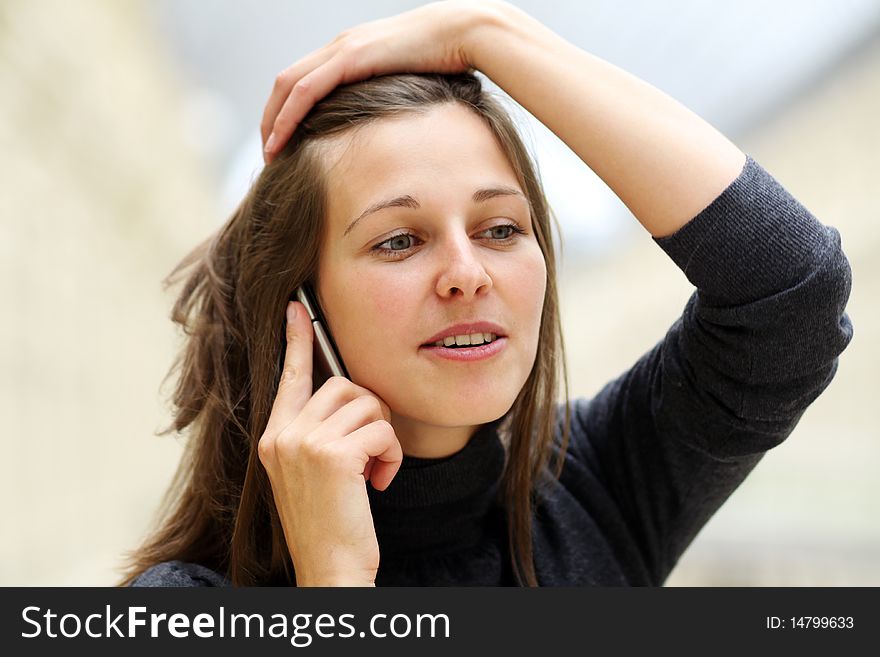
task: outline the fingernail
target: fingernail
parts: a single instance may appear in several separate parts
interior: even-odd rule
[[[268,138],[264,148],[264,151],[268,153],[272,151],[274,147],[276,139],[274,131]]]
[[[290,323],[294,321],[296,317],[297,313],[297,307],[294,301],[289,302],[286,310],[286,314],[288,323]]]

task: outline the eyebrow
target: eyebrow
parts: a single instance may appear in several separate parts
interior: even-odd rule
[[[381,210],[393,207],[404,207],[414,209],[420,209],[421,205],[412,195],[403,195],[397,197],[372,204],[359,216],[351,222],[344,232],[344,236],[348,235],[358,222],[368,216]],[[518,189],[506,186],[495,186],[491,187],[478,189],[472,196],[473,203],[482,203],[499,196],[519,196],[525,199],[525,195]]]

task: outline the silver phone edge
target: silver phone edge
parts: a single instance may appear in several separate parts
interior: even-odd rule
[[[319,321],[312,321],[314,331],[320,350],[324,355],[328,363],[329,368],[333,376],[337,376],[346,377],[335,355],[334,350],[326,333],[323,327]]]
[[[315,311],[308,297],[300,285],[296,290],[297,299],[303,304],[310,318],[318,345],[326,360],[332,376],[346,376],[336,356],[333,348],[325,329],[317,318]]]

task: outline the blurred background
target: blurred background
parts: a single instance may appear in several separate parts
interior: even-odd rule
[[[5,520],[0,545],[0,585],[107,585],[117,582],[122,553],[144,537],[181,453],[181,438],[153,435],[168,423],[170,385],[161,383],[181,342],[168,317],[174,293],[162,291],[161,281],[179,259],[225,220],[261,165],[258,124],[276,73],[349,27],[418,6],[406,1],[280,1],[0,0],[0,419],[0,502]],[[790,438],[769,454],[697,537],[674,571],[667,585],[798,586],[880,585],[880,429],[874,417],[880,345],[880,206],[876,199],[880,167],[880,4],[877,0],[742,0],[736,3],[707,3],[694,0],[595,2],[514,0],[521,7],[572,42],[646,79],[705,117],[757,160],[821,220],[838,228],[855,279],[848,309],[856,331],[832,385],[809,409]],[[560,275],[571,396],[591,396],[654,345],[678,316],[693,289],[684,277],[616,198],[564,145],[520,108],[514,106],[566,238]]]

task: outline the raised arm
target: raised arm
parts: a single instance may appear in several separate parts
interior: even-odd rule
[[[616,193],[654,238],[671,235],[708,205],[741,173],[746,157],[739,149],[704,120],[667,95],[638,78],[569,43],[523,11],[507,3],[496,1],[481,3],[463,48],[472,65],[490,78],[567,144]]]
[[[851,270],[841,248],[840,233],[824,225],[751,159],[735,181],[675,235],[655,240],[697,288],[662,341],[592,399],[576,399],[569,455],[589,473],[576,478],[577,466],[571,468],[571,484],[587,508],[595,508],[594,499],[606,493],[614,502],[597,521],[630,568],[629,583],[660,585],[701,528],[768,451],[789,437],[807,407],[826,389],[835,374],[839,356],[853,337],[853,327],[844,310],[851,286]],[[602,494],[579,482],[599,481]]]

